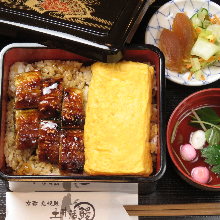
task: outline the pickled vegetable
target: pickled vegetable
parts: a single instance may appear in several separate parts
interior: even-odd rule
[[[161,34],[160,37],[160,41],[159,46],[165,56],[166,66],[168,69],[181,73],[186,72],[187,69],[185,68],[184,63],[184,59],[189,58],[191,50],[196,40],[196,33],[190,20],[184,13],[177,13],[177,14],[174,19],[173,23],[172,30],[170,30],[164,29]]]
[[[196,40],[197,36],[194,28],[190,19],[183,13],[177,13],[174,19],[172,27],[173,32],[176,34],[180,41],[181,46],[183,51],[183,54],[184,58],[189,58],[191,50]]]
[[[214,19],[210,17],[207,9],[202,8],[190,18],[184,13],[177,13],[173,21],[172,30],[163,29],[161,33],[160,38],[159,46],[161,50],[165,56],[166,66],[169,70],[174,71],[180,73],[190,72],[188,79],[190,80],[193,75],[196,80],[206,80],[202,70],[220,60],[220,35],[219,37],[220,29],[220,19],[214,15]]]
[[[166,65],[167,68],[173,71],[182,72],[184,71],[183,59],[184,55],[180,40],[174,32],[167,29],[163,29],[162,34],[161,32],[159,46],[162,52],[164,53]]]

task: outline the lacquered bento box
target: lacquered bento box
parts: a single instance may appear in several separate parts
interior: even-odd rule
[[[153,174],[147,177],[141,176],[107,176],[101,175],[97,176],[81,175],[64,175],[66,176],[58,175],[11,175],[7,173],[4,151],[4,143],[6,127],[7,97],[8,81],[8,77],[10,66],[16,62],[25,62],[29,63],[42,60],[76,60],[81,62],[92,63],[94,61],[76,54],[59,49],[48,48],[39,44],[20,43],[18,44],[11,44],[5,47],[1,52],[1,74],[2,78],[1,91],[1,134],[0,157],[0,174],[3,179],[7,181],[23,182],[26,181],[56,181],[61,182],[65,181],[82,182],[103,182],[126,183],[132,182],[133,183],[144,183],[155,184],[163,175],[166,167],[165,138],[165,105],[164,101],[165,97],[164,60],[163,56],[159,49],[151,45],[136,45],[128,47],[122,51],[123,59],[128,60],[149,63],[155,67],[157,89],[156,90],[156,101],[158,108],[157,119],[158,117],[158,142],[156,158]]]
[[[121,50],[125,43],[129,43],[149,6],[155,1],[153,0],[147,0],[143,1],[135,0],[117,0],[105,1],[99,0],[91,1],[87,0],[81,1],[68,1],[66,0],[58,1],[38,0],[32,0],[22,1],[17,0],[13,1],[0,1],[0,26],[3,31],[3,35],[24,41],[29,40],[40,43],[44,45],[64,49],[88,57],[101,60],[105,62],[110,59],[118,60],[121,56]]]

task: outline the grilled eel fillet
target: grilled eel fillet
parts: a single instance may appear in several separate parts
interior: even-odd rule
[[[82,91],[74,88],[63,88],[63,82],[62,78],[51,78],[42,80],[41,75],[39,71],[34,71],[20,74],[16,76],[15,81],[16,91],[15,100],[16,140],[16,145],[18,149],[37,148],[37,152],[39,161],[49,162],[53,164],[58,164],[62,173],[79,173],[83,171],[84,161],[84,154],[83,131],[85,119]]]

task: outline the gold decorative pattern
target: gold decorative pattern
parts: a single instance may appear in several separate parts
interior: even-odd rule
[[[101,29],[110,30],[111,26],[112,26],[113,22],[105,19],[94,16],[95,11],[94,6],[101,5],[100,0],[1,0],[7,7],[25,10],[31,10],[41,14],[47,13],[49,16],[64,20],[81,24],[91,27],[99,28]]]
[[[104,29],[109,29],[109,27],[107,26],[102,25],[98,24],[94,24],[94,23],[87,22],[83,19],[74,19],[75,22],[86,25],[86,26],[90,26]]]
[[[74,18],[87,18],[91,17],[91,12],[86,5],[81,2],[78,0],[32,0],[27,0],[24,4],[29,7],[41,14],[46,12],[49,11],[54,11],[63,15],[63,19]]]

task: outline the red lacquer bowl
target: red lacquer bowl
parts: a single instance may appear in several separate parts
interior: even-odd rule
[[[211,89],[207,89],[194,93],[186,98],[176,107],[171,116],[168,123],[166,137],[167,135],[167,146],[169,154],[179,175],[185,180],[192,185],[198,188],[206,190],[211,190],[220,191],[220,176],[210,171],[210,179],[207,184],[203,184],[194,180],[191,176],[191,170],[195,167],[200,166],[204,166],[210,169],[210,167],[204,160],[201,156],[200,150],[196,150],[197,152],[197,158],[190,162],[183,160],[180,154],[180,147],[181,145],[189,143],[190,133],[199,129],[192,126],[189,122],[191,119],[190,115],[191,111],[199,108],[209,106],[214,108],[218,115],[220,115],[220,88],[213,88]]]

